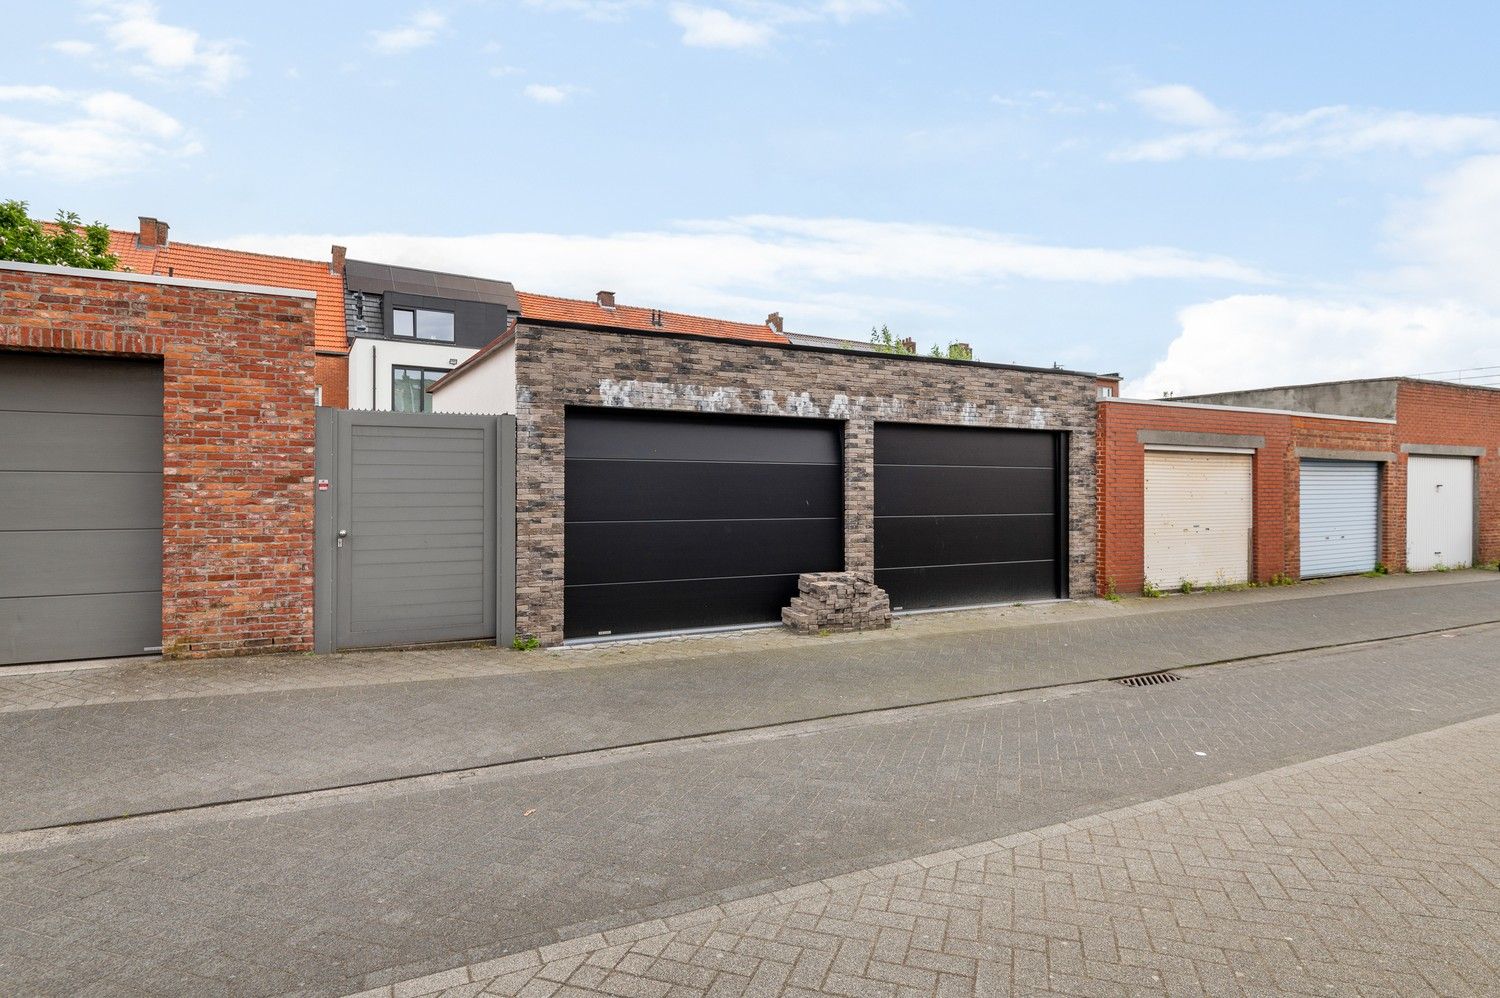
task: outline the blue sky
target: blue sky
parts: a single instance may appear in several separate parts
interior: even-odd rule
[[[1491,4],[918,3],[913,0],[477,0],[236,5],[65,0],[7,12],[13,43],[0,76],[0,196],[25,198],[40,215],[65,207],[125,228],[141,213],[168,219],[174,238],[319,257],[337,240],[355,256],[499,276],[527,289],[586,298],[607,287],[626,302],[754,320],[779,309],[795,331],[862,337],[877,323],[924,342],[968,340],[982,359],[1124,371],[1137,394],[1500,365],[1500,97],[1492,67],[1500,10]]]

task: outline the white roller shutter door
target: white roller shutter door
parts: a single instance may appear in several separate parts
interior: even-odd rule
[[[1367,462],[1318,460],[1302,460],[1300,467],[1300,525],[1301,575],[1305,578],[1356,574],[1372,570],[1378,561],[1379,532],[1378,523],[1379,465]]]
[[[1185,580],[1201,586],[1243,583],[1249,579],[1253,510],[1253,470],[1251,454],[1148,450],[1145,456],[1145,578],[1151,583],[1164,589],[1177,587]]]

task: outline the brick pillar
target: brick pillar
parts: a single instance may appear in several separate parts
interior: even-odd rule
[[[874,544],[874,422],[866,418],[852,418],[844,423],[844,490],[845,570],[852,572],[873,573],[875,567]]]

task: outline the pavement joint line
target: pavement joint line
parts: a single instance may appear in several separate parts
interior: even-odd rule
[[[135,832],[180,827],[202,821],[268,817],[307,809],[443,789],[513,776],[598,766],[647,754],[674,754],[707,747],[714,748],[786,738],[808,737],[870,723],[896,723],[1025,700],[1078,695],[1090,688],[1118,690],[1117,680],[1147,673],[1136,672],[858,710],[555,753],[279,793],[264,794],[16,830],[0,834],[0,855],[26,852],[59,844],[104,838]],[[1146,671],[1189,672],[1227,666],[1249,666],[1321,651],[1359,648],[1498,625],[1497,619],[1357,641],[1325,644],[1237,658],[1228,658]]]
[[[1114,808],[1087,816],[960,847],[943,850],[689,911],[664,920],[661,932],[729,916],[753,913],[812,896],[829,894],[857,883],[882,880],[1065,836],[1083,829],[1118,820],[1161,813],[1269,783],[1286,776],[1302,774],[1472,730],[1500,724],[1500,714],[1490,714],[1425,731],[1292,764],[1153,800]],[[501,958],[507,966],[529,969],[566,955],[579,958],[621,943],[633,927],[628,925],[563,939]],[[486,963],[477,965],[486,975],[477,979],[466,965],[350,994],[344,998],[383,998],[397,993],[416,996],[434,995],[448,988],[490,979]]]

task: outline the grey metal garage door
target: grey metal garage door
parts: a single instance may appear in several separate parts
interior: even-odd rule
[[[565,637],[576,638],[774,622],[795,593],[799,573],[842,569],[842,466],[839,424],[819,421],[576,409],[567,414],[565,501]]]
[[[1372,570],[1379,560],[1379,464],[1366,462],[1318,460],[1307,459],[1300,463],[1300,529],[1301,575],[1305,578],[1356,574]]]
[[[889,424],[877,424],[875,431],[875,562],[877,583],[888,592],[893,609],[913,610],[1059,597],[1065,590],[1066,542],[1065,436],[1050,432]]]
[[[159,363],[0,352],[0,664],[133,655],[157,649],[161,642],[162,456],[162,370]]]

